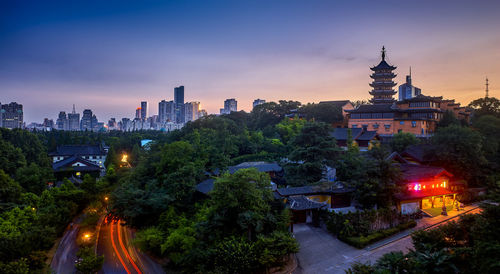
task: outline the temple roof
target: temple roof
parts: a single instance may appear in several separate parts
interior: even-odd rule
[[[430,101],[436,101],[441,102],[443,101],[443,97],[441,96],[437,97],[431,96],[427,96],[420,94],[412,98],[406,99],[402,101],[399,101],[398,104],[400,104],[408,102],[413,102]]]
[[[278,172],[282,171],[282,167],[280,166],[275,162],[265,162],[259,161],[261,162],[244,162],[237,165],[228,167],[228,170],[230,174],[232,174],[238,170],[240,169],[255,168],[260,172],[270,172],[275,171],[273,172]]]
[[[352,130],[351,131],[352,140],[369,141],[374,140],[377,136],[377,132],[375,131],[368,131],[364,130],[361,128],[337,128],[330,132],[330,136],[334,137],[336,140],[340,140],[343,141],[348,139],[348,130]]]
[[[392,112],[396,111],[392,104],[368,104],[364,105],[359,105],[356,109],[350,110],[346,110],[347,112],[354,113],[359,113],[378,112]]]
[[[333,183],[329,183],[321,185],[309,186],[295,187],[279,188],[276,190],[279,195],[283,197],[286,197],[294,195],[304,195],[327,194],[333,194],[348,193],[353,191],[353,188],[346,187],[343,183],[339,182],[335,182]]]
[[[389,65],[385,60],[382,60],[377,66],[369,68],[373,71],[384,70],[395,70],[397,67]]]
[[[327,204],[313,201],[305,197],[305,196],[300,195],[298,196],[290,196],[288,199],[287,203],[289,206],[291,210],[301,210],[316,209],[321,208],[327,206]]]
[[[73,156],[57,162],[52,165],[53,169],[55,172],[66,171],[100,171],[100,167],[94,163],[90,161],[84,159],[78,156]],[[85,166],[74,166],[72,165],[76,163],[78,162],[84,165]]]
[[[91,155],[106,155],[106,151],[104,149],[101,145],[60,145],[62,146],[57,146],[56,151],[48,154],[51,156],[63,156],[80,155],[84,156]]]
[[[407,182],[433,179],[442,176],[452,177],[453,175],[441,167],[427,166],[423,165],[411,164],[401,164],[399,165],[402,175],[402,179]]]

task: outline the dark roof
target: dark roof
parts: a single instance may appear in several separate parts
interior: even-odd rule
[[[347,112],[354,113],[360,113],[379,112],[392,112],[396,111],[392,103],[390,104],[371,104],[361,105],[356,108],[352,110],[346,110]]]
[[[73,156],[57,162],[52,165],[53,169],[55,172],[62,171],[69,171],[67,170],[76,171],[100,171],[100,167],[94,163],[90,161],[84,159],[78,156]],[[72,166],[72,165],[77,162],[81,162],[87,166]]]
[[[81,155],[106,155],[106,151],[104,149],[101,145],[60,145],[62,146],[57,146],[56,151],[48,154],[51,156],[60,156]]]
[[[371,70],[375,71],[380,70],[384,70],[388,69],[393,70],[397,68],[397,67],[389,65],[385,60],[382,60],[377,66],[370,68]]]
[[[342,107],[347,104],[351,102],[348,100],[339,100],[337,101],[320,101],[319,104],[329,104],[334,105],[341,108]]]
[[[431,96],[427,96],[420,94],[416,96],[415,97],[406,99],[402,101],[399,101],[398,104],[400,104],[408,102],[413,102],[430,101],[439,101],[439,102],[443,101],[443,97],[442,96],[436,97]]]
[[[348,139],[348,131],[351,130],[352,139],[355,140],[365,141],[369,141],[374,139],[378,136],[376,131],[365,131],[364,132],[362,128],[337,128],[330,132],[330,136],[331,136],[337,140],[341,140],[343,141]]]
[[[406,159],[401,156],[398,152],[395,151],[386,157],[386,160],[395,161],[397,162],[406,164],[409,163]]]
[[[299,210],[316,209],[321,208],[326,206],[326,204],[313,201],[301,195],[297,195],[299,196],[292,196],[288,197],[288,199],[287,203],[289,206],[291,210]]]
[[[310,186],[295,187],[279,188],[276,191],[282,196],[304,195],[325,194],[335,194],[352,192],[354,189],[346,187],[343,183],[339,182],[332,183],[324,184],[320,185]]]
[[[433,154],[434,148],[434,146],[427,144],[415,144],[417,145],[412,145],[407,147],[401,154],[404,157],[409,157],[415,160],[420,163],[432,162],[433,161],[437,160],[434,153]]]
[[[264,162],[244,162],[234,166],[227,167],[230,174],[232,174],[235,172],[240,169],[255,168],[260,172],[270,172],[272,171],[277,172],[282,171],[282,167],[277,164],[278,163],[272,162],[274,163]]]
[[[213,189],[214,185],[215,179],[210,178],[196,185],[196,190],[202,193],[207,194]]]
[[[443,168],[439,167],[413,164],[401,164],[399,165],[402,175],[402,179],[407,182],[411,182],[421,180],[436,178],[439,176],[444,175],[450,177],[454,176]]]

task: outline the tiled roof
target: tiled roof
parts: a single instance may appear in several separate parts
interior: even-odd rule
[[[403,179],[408,182],[417,181],[419,180],[435,178],[441,175],[446,175],[444,176],[452,177],[453,175],[445,170],[444,168],[440,167],[429,166],[413,164],[400,164],[400,168]]]
[[[435,155],[431,152],[435,149],[432,145],[424,144],[419,144],[415,145],[412,145],[406,148],[401,154],[404,157],[410,157],[421,163],[430,162],[430,161],[434,161],[436,160]]]
[[[375,131],[365,131],[364,132],[362,128],[337,128],[330,132],[330,136],[331,136],[337,140],[347,140],[348,138],[348,131],[351,130],[351,135],[353,140],[357,140],[368,141],[372,140],[377,136],[377,132]]]
[[[385,60],[383,60],[376,66],[369,69],[376,71],[377,70],[388,69],[393,70],[397,68],[397,67],[389,65]]]
[[[299,210],[316,209],[321,208],[326,206],[326,204],[313,201],[301,195],[297,195],[299,196],[292,196],[288,197],[288,199],[287,203],[289,206],[291,210]]]
[[[228,170],[230,174],[232,174],[238,170],[241,169],[251,168],[255,168],[260,172],[273,172],[271,171],[277,172],[282,171],[282,167],[277,164],[278,163],[272,162],[274,163],[264,162],[245,162],[237,165],[228,167]]]
[[[311,195],[325,193],[327,194],[344,193],[352,192],[354,189],[346,187],[343,183],[339,182],[325,184],[321,185],[309,186],[296,187],[278,188],[276,191],[282,196],[305,195]]]
[[[354,113],[366,113],[377,112],[381,113],[388,112],[394,112],[395,108],[393,104],[368,104],[364,105],[361,105],[356,108],[352,110],[346,110],[347,112]]]
[[[51,156],[60,156],[81,155],[106,155],[106,153],[102,146],[98,145],[60,145],[62,146],[57,146],[56,151],[49,154]]]
[[[319,104],[329,104],[334,105],[341,108],[342,107],[347,104],[351,102],[348,100],[339,100],[337,101],[320,101]]]
[[[202,193],[207,194],[213,189],[214,185],[215,179],[208,179],[196,185],[196,190]]]
[[[78,156],[73,156],[57,162],[52,165],[54,171],[74,170],[75,171],[100,171],[100,167],[94,163],[90,161],[84,159]],[[72,166],[75,162],[80,162],[86,165],[87,166]]]

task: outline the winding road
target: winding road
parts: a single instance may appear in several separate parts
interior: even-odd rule
[[[103,222],[101,226],[97,248],[97,253],[100,255],[104,255],[105,260],[102,269],[99,273],[125,273],[129,274],[156,273],[165,273],[160,264],[155,262],[151,258],[135,248],[132,244],[131,240],[133,237],[132,231],[123,225],[121,221],[114,221],[110,222]]]

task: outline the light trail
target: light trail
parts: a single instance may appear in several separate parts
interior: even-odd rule
[[[130,256],[127,250],[124,245],[122,240],[121,233],[120,221],[119,219],[117,226],[119,242],[122,249],[126,256],[133,266],[135,270],[136,270],[138,274],[142,274],[142,273],[137,266]]]
[[[126,267],[125,263],[120,255],[116,246],[115,243],[113,235],[113,224],[111,221],[110,226],[110,234],[113,248],[119,260],[127,273],[129,274],[131,273],[127,267]]]

